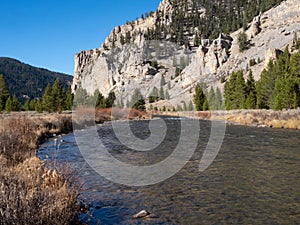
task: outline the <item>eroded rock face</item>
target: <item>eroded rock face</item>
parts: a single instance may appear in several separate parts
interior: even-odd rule
[[[211,41],[207,42],[209,41],[201,42],[205,45],[200,46],[197,50],[195,55],[194,55],[190,64],[182,73],[183,79],[182,85],[184,89],[189,86],[193,86],[198,83],[196,81],[200,82],[211,83],[211,78],[215,76],[220,66],[226,63],[229,57],[228,53],[232,45],[233,39],[228,35],[221,34],[218,39]]]
[[[266,69],[268,65],[271,60],[275,60],[279,58],[278,57],[284,52],[279,49],[276,49],[270,48],[266,51],[265,56],[265,61],[264,66]]]
[[[261,32],[261,15],[258,15],[258,16],[254,18],[251,24],[251,26],[249,30],[250,32],[250,36],[253,37],[257,35]]]
[[[254,18],[246,32],[252,46],[244,52],[239,52],[237,37],[241,29],[229,35],[221,34],[217,39],[213,40],[202,39],[200,47],[194,47],[187,53],[183,46],[169,46],[166,51],[165,44],[159,51],[148,53],[144,51],[149,43],[145,40],[144,35],[148,28],[154,28],[156,19],[156,13],[145,19],[140,19],[130,24],[115,27],[100,49],[79,52],[75,57],[75,64],[73,86],[73,90],[80,85],[92,95],[97,88],[106,96],[112,89],[124,103],[129,100],[135,88],[139,88],[144,96],[148,97],[154,87],[160,89],[162,76],[166,82],[162,87],[164,92],[168,91],[171,99],[162,102],[162,104],[177,105],[183,101],[187,102],[192,99],[194,86],[199,82],[204,82],[211,86],[219,86],[222,90],[223,84],[219,81],[223,77],[227,79],[233,71],[242,70],[247,74],[247,68],[252,70],[256,80],[258,80],[261,72],[266,66],[271,58],[276,58],[280,52],[288,44],[292,42],[295,31],[300,37],[300,0],[287,0],[280,5]],[[164,22],[167,26],[171,19],[172,5],[169,0],[163,0],[157,10],[165,13]],[[183,55],[187,65],[183,71],[175,77],[176,65],[178,68]],[[125,37],[128,32],[134,37],[130,44],[120,44],[121,36]],[[249,68],[249,62],[253,58],[257,64]],[[169,57],[163,57],[163,51],[168,52]],[[176,56],[177,65],[174,64],[174,56]],[[157,60],[157,66],[152,63]],[[152,49],[156,48],[155,42]]]

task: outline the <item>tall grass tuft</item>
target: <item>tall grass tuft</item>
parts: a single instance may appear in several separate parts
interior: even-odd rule
[[[8,117],[4,118],[0,121],[0,155],[2,155],[7,159],[9,164],[17,164],[22,162],[26,159],[30,157],[35,155],[35,151],[38,138],[35,126],[31,119],[24,116],[16,116],[12,117]]]
[[[4,225],[13,224],[19,225],[24,224],[77,224],[77,208],[76,203],[78,194],[75,188],[72,187],[73,183],[70,176],[62,175],[62,173],[54,169],[49,169],[45,167],[40,159],[33,157],[28,159],[16,166],[10,167],[6,165],[6,161],[3,157],[0,161],[0,165],[2,169],[0,173],[0,224]]]
[[[15,115],[0,118],[0,214],[0,225],[6,225],[13,224],[17,225],[30,224],[36,224],[40,225],[49,224],[79,224],[77,215],[78,211],[77,201],[78,193],[78,187],[70,168],[65,166],[58,168],[47,166],[39,158],[35,157],[39,139],[42,134],[49,132],[50,127],[46,129],[39,119],[34,119],[24,116]],[[64,125],[66,121],[59,121],[57,128]]]

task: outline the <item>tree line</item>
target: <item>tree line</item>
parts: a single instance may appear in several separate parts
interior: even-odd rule
[[[234,72],[226,83],[224,92],[225,102],[225,107],[227,110],[236,109],[272,109],[276,110],[289,109],[294,109],[300,107],[300,53],[290,54],[287,47],[283,53],[279,56],[278,60],[271,60],[269,63],[267,68],[262,71],[260,79],[256,83],[254,80],[251,69],[245,82],[242,71]]]
[[[3,75],[0,75],[0,112],[5,111],[9,112],[14,111],[22,111],[20,110],[29,111],[34,111],[41,112],[45,111],[50,112],[61,112],[64,110],[68,110],[72,109],[73,95],[71,91],[70,85],[67,91],[66,91],[61,82],[59,78],[57,78],[52,86],[48,84],[41,99],[39,98],[31,99],[27,99],[22,106],[20,101],[16,95],[11,95],[8,89]]]
[[[222,93],[220,89],[217,87],[215,90],[212,86],[207,92],[207,88],[205,83],[198,83],[195,88],[194,101],[195,107],[197,111],[216,110],[221,110],[223,107],[223,102]]]

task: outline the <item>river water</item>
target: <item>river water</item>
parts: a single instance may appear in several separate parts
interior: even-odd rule
[[[221,149],[212,164],[204,172],[199,172],[199,163],[209,139],[211,122],[207,121],[200,121],[201,129],[196,151],[191,158],[181,170],[173,176],[159,183],[146,186],[136,187],[114,183],[101,176],[86,163],[76,143],[74,135],[70,134],[59,137],[57,141],[51,140],[41,146],[38,155],[43,159],[52,160],[71,163],[83,185],[79,200],[88,207],[88,212],[80,215],[81,220],[88,224],[214,224],[300,224],[300,131],[292,130],[280,130],[265,128],[258,128],[233,125],[227,125],[225,137]],[[175,118],[164,118],[167,125],[167,133],[162,144],[153,151],[142,152],[134,151],[120,143],[114,134],[111,123],[105,123],[97,127],[99,137],[115,158],[136,165],[150,165],[158,162],[169,156],[177,145],[180,134],[180,120]],[[133,133],[142,140],[150,136],[149,121],[131,121],[130,126]],[[148,217],[134,220],[133,215],[144,209],[151,213]],[[118,123],[122,126],[122,122]]]

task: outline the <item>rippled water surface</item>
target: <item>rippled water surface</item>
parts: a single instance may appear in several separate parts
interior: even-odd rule
[[[52,140],[42,145],[39,152],[40,157],[71,163],[78,173],[80,180],[85,185],[79,199],[88,206],[90,212],[81,215],[81,220],[89,224],[141,224],[300,224],[300,146],[300,132],[293,130],[280,130],[228,125],[223,143],[218,155],[208,169],[203,172],[199,172],[199,162],[207,144],[210,132],[210,122],[201,120],[201,130],[197,149],[185,167],[172,177],[157,184],[141,187],[133,187],[117,184],[107,180],[99,175],[86,163],[77,146],[74,135],[70,134],[59,138],[57,144]],[[162,143],[154,151],[143,152],[133,151],[120,143],[114,134],[111,123],[106,123],[97,127],[99,135],[105,146],[115,158],[136,165],[150,165],[158,162],[169,156],[177,145],[180,134],[180,121],[176,119],[165,118],[168,132]],[[136,136],[142,139],[149,137],[149,121],[130,121],[131,129]],[[147,218],[139,219],[133,219],[133,215],[143,209],[151,213]],[[121,127],[123,122],[119,122]]]

